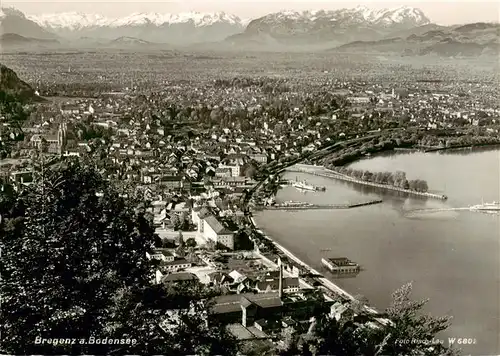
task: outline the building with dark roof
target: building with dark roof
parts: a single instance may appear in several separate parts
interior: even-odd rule
[[[156,283],[161,283],[165,276],[172,272],[176,272],[192,267],[192,263],[183,258],[175,259],[167,261],[161,259],[155,273],[155,279]]]
[[[187,272],[178,272],[176,273],[171,273],[162,277],[161,282],[164,283],[189,282],[195,282],[199,280],[197,276],[195,274]]]
[[[280,321],[286,318],[299,321],[304,320],[309,320],[310,317],[319,313],[329,312],[332,302],[325,301],[312,294],[304,293],[288,294],[281,297],[279,292],[268,292],[266,293],[249,293],[225,295],[221,296],[215,298],[212,308],[212,317],[220,321],[227,323],[241,323],[244,327],[253,326],[255,321],[264,319],[272,323],[276,321]]]
[[[270,280],[257,281],[255,284],[255,290],[259,293],[274,291],[278,291],[280,286],[279,285],[279,279],[272,279]],[[292,293],[300,291],[299,279],[296,277],[289,278],[283,278],[283,293]]]
[[[190,190],[191,186],[191,182],[190,181],[187,177],[183,176],[174,176],[165,175],[158,177],[155,179],[155,183],[160,186],[166,189],[171,190]]]
[[[282,302],[278,293],[265,293],[261,294],[247,293],[241,294],[225,295],[215,298],[215,302],[212,308],[213,316],[219,320],[232,323],[235,322],[241,322],[244,326],[253,324],[253,320],[250,324],[249,320],[257,318],[267,318],[275,315],[279,315],[282,306]]]
[[[234,283],[234,279],[228,274],[224,272],[216,271],[218,272],[213,272],[207,275],[209,276],[210,282],[214,284],[215,285],[227,285],[233,283]]]

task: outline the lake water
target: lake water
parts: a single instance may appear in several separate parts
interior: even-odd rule
[[[415,153],[380,156],[353,163],[352,168],[374,171],[405,171],[408,179],[426,179],[430,191],[441,192],[450,198],[446,201],[399,196],[395,193],[305,174],[287,173],[284,178],[305,180],[315,185],[326,187],[326,192],[302,193],[292,187],[283,188],[277,195],[277,201],[295,200],[323,204],[367,201],[379,197],[385,201],[381,204],[346,210],[315,210],[291,212],[281,211],[265,211],[254,214],[257,224],[269,235],[304,261],[321,270],[321,257],[345,256],[362,265],[364,269],[357,277],[348,279],[331,279],[352,294],[360,294],[368,298],[372,306],[383,310],[389,305],[392,292],[407,282],[413,281],[413,299],[430,299],[425,310],[436,316],[453,315],[452,326],[440,336],[447,345],[448,337],[476,339],[475,345],[462,347],[464,352],[475,355],[500,355],[500,215],[456,210],[444,210],[433,212],[407,213],[414,209],[448,209],[466,207],[484,202],[500,201],[500,150],[485,151],[464,151],[433,153]]]

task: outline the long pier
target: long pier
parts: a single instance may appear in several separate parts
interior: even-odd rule
[[[437,212],[456,211],[469,211],[471,210],[470,207],[463,207],[459,208],[434,208],[422,209],[418,209],[408,210],[407,213],[432,213]]]
[[[358,203],[352,204],[329,204],[325,205],[315,204],[293,205],[283,205],[265,206],[264,209],[267,210],[311,210],[318,209],[316,210],[339,209],[348,209],[377,204],[382,203],[382,200],[378,199],[379,200],[373,200],[365,202]]]
[[[304,165],[301,165],[302,167],[293,168],[291,167],[286,170],[290,172],[295,172],[306,173],[322,177],[340,180],[354,183],[362,185],[396,191],[412,195],[414,195],[442,200],[447,200],[448,198],[446,195],[430,193],[428,192],[419,192],[411,190],[396,187],[384,184],[375,183],[357,179],[341,174],[335,171],[326,169],[325,167],[319,166],[314,166],[304,167]],[[322,172],[318,172],[319,169]]]

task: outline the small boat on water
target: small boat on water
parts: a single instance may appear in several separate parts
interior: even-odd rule
[[[490,212],[500,212],[500,203],[495,201],[491,203],[485,203],[483,202],[482,204],[470,206],[469,208],[471,211]]]

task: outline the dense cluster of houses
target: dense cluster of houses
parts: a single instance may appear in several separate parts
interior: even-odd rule
[[[180,233],[172,226],[180,219],[187,219],[193,230],[183,232],[197,242],[188,254],[182,241],[175,242],[173,247],[158,248],[146,256],[156,264],[155,283],[200,281],[222,288],[227,293],[216,300],[214,310],[217,317],[238,325],[234,333],[242,338],[262,337],[268,331],[285,326],[308,325],[311,310],[317,307],[318,299],[296,267],[278,262],[278,269],[270,267],[277,261],[266,258],[258,249],[252,252],[255,258],[234,259],[239,236],[236,218],[242,214],[236,203],[245,191],[256,184],[254,176],[259,166],[281,159],[314,150],[333,138],[346,136],[344,131],[364,125],[375,130],[385,120],[402,120],[410,125],[431,129],[469,125],[481,127],[493,134],[498,134],[500,111],[497,104],[477,101],[474,91],[482,88],[471,87],[459,93],[445,92],[423,83],[410,85],[403,89],[382,87],[376,84],[335,82],[336,91],[348,102],[348,117],[341,118],[338,110],[329,111],[323,104],[314,104],[316,92],[274,91],[269,95],[263,88],[255,86],[216,87],[210,84],[190,91],[187,84],[174,85],[162,92],[139,95],[130,91],[108,93],[96,99],[81,99],[43,104],[32,116],[24,141],[19,143],[13,158],[32,157],[34,152],[63,156],[92,156],[96,166],[105,178],[118,183],[128,182],[142,192],[150,204],[158,234],[165,240],[171,240]],[[17,185],[30,184],[34,178],[29,168],[17,165],[13,169],[2,167],[2,176]],[[229,260],[215,263],[215,251],[204,247],[209,244],[228,253]],[[330,301],[331,311],[337,316],[345,310],[345,305]],[[172,101],[180,104],[177,108],[171,106]]]
[[[351,105],[351,113],[352,117],[369,120],[382,116],[405,121],[410,125],[430,129],[447,129],[472,125],[484,127],[488,133],[497,134],[500,121],[500,107],[493,97],[483,94],[479,85],[470,86],[470,88],[454,88],[450,91],[433,85],[413,83],[403,88],[388,90],[372,84],[358,87],[356,91],[348,90],[346,99]],[[478,101],[478,97],[484,99]]]

